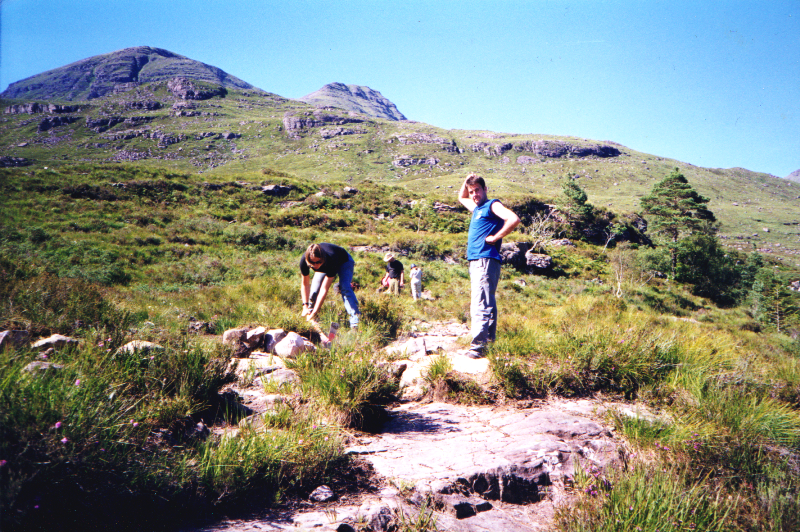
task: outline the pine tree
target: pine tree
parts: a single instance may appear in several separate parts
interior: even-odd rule
[[[676,168],[671,174],[659,182],[655,184],[649,195],[641,198],[641,206],[653,232],[663,235],[671,242],[673,276],[677,265],[677,257],[676,250],[678,241],[681,237],[698,232],[710,234],[714,234],[715,215],[705,206],[710,200],[695,191],[688,182],[684,175]]]
[[[562,208],[569,217],[571,221],[582,223],[591,219],[594,212],[593,204],[587,203],[588,197],[584,190],[573,179],[568,177],[564,182],[562,186],[562,190],[565,198]]]

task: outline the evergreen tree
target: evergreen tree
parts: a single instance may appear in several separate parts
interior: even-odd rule
[[[683,236],[699,232],[709,234],[714,234],[715,215],[705,206],[710,200],[694,190],[680,171],[676,168],[672,173],[662,180],[655,184],[649,195],[641,198],[641,206],[653,232],[663,235],[671,242],[673,276],[676,272],[677,260],[677,242]]]
[[[587,195],[583,189],[568,175],[562,186],[563,195],[559,205],[559,210],[565,214],[568,226],[567,235],[570,238],[576,238],[583,239],[587,237],[584,230],[594,221],[594,208],[591,204],[587,202]]]
[[[753,318],[778,332],[784,332],[787,328],[798,325],[800,318],[800,295],[788,289],[788,281],[775,273],[771,267],[764,267],[757,273],[748,297],[749,309]]]
[[[562,185],[562,189],[565,199],[561,209],[568,215],[571,222],[585,223],[591,220],[594,212],[594,208],[591,204],[587,203],[588,197],[584,190],[578,184],[574,179],[568,177]]]
[[[735,304],[740,295],[739,283],[742,277],[740,272],[741,268],[737,269],[734,259],[729,255],[716,237],[701,233],[692,235],[681,240],[677,246],[677,255],[678,259],[675,277],[676,281],[692,284],[694,294],[709,298],[719,304],[726,305],[731,305]]]

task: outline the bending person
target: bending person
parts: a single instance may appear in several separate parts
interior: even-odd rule
[[[339,288],[345,308],[348,314],[351,328],[357,328],[360,314],[357,299],[352,287],[352,281],[355,263],[352,257],[344,248],[328,243],[310,245],[301,258],[299,263],[301,276],[301,295],[303,306],[302,315],[306,316],[306,320],[315,320],[337,275],[339,279]],[[312,269],[315,273],[311,281],[310,276]]]

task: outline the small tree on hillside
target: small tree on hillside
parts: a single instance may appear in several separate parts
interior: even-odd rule
[[[786,279],[778,275],[769,267],[762,267],[756,275],[752,287],[748,295],[749,310],[754,319],[774,329],[778,332],[784,332],[788,327],[797,326],[800,317],[800,295],[790,290]]]
[[[568,176],[562,186],[563,196],[559,208],[566,216],[570,229],[571,237],[583,238],[582,230],[591,223],[594,217],[594,209],[593,205],[587,202],[587,195],[574,179]]]
[[[714,223],[716,219],[714,215],[706,206],[710,199],[701,195],[694,190],[680,171],[676,168],[672,173],[659,182],[655,184],[649,195],[641,198],[641,206],[645,216],[648,220],[653,231],[666,237],[671,243],[670,247],[672,256],[672,272],[675,276],[677,262],[677,242],[683,236],[699,232],[709,234],[714,234]]]
[[[562,209],[568,216],[571,222],[585,223],[591,219],[594,211],[594,206],[587,202],[588,196],[573,178],[568,177],[562,185],[562,189],[564,197],[564,201],[562,205]]]

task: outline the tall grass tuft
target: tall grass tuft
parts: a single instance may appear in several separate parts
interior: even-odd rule
[[[374,428],[374,423],[382,421],[383,405],[387,404],[397,392],[397,383],[391,373],[389,365],[379,365],[367,345],[358,346],[346,341],[346,334],[339,336],[332,349],[322,349],[316,352],[300,354],[295,361],[287,364],[299,373],[301,380],[300,386],[303,394],[316,407],[315,411],[328,421],[345,426],[365,429]],[[351,338],[357,338],[356,334],[350,333]]]
[[[604,479],[595,479],[596,485],[585,486],[578,494],[577,504],[571,508],[561,508],[555,516],[558,529],[567,532],[627,532],[631,531],[664,532],[675,532],[687,530],[719,531],[728,530],[730,525],[729,517],[735,510],[737,500],[728,498],[707,479],[694,480],[693,472],[677,467],[652,468],[642,464],[638,464],[626,472]]]

